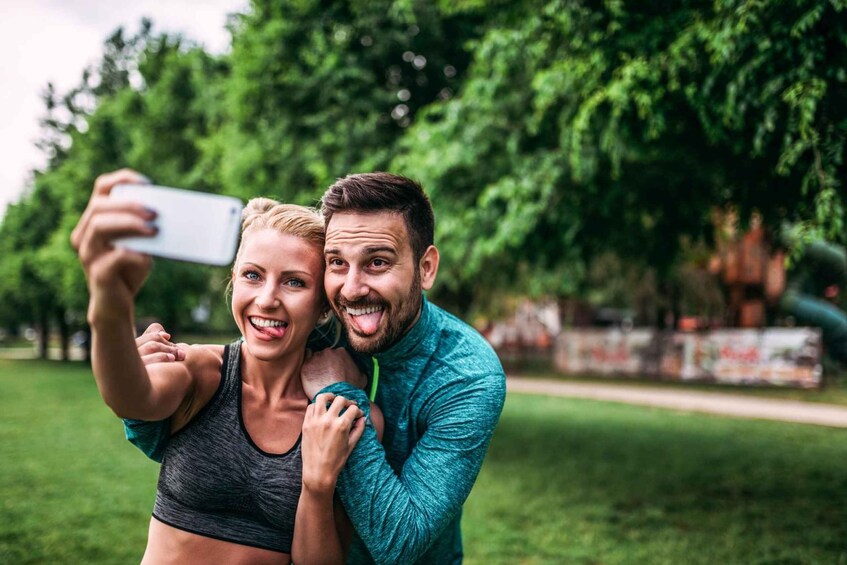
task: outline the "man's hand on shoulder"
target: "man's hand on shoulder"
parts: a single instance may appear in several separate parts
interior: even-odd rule
[[[161,324],[153,323],[136,339],[136,345],[139,353],[145,366],[155,363],[174,361],[181,361],[185,360],[185,350],[186,344],[176,344],[170,341],[171,335],[165,330]]]
[[[301,371],[301,378],[303,387],[306,394],[311,399],[325,387],[337,382],[348,382],[359,388],[363,388],[367,380],[345,349],[341,348],[335,349],[325,349],[314,353],[308,352]]]

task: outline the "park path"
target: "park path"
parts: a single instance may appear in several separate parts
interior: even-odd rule
[[[721,392],[685,391],[654,386],[634,386],[622,384],[567,382],[550,379],[542,379],[519,377],[507,377],[507,392],[545,395],[587,399],[647,406],[681,411],[707,413],[742,418],[771,420],[843,428],[847,428],[847,407],[838,405],[778,399],[769,399]]]
[[[637,405],[691,412],[697,412],[744,418],[772,420],[843,428],[847,428],[847,406],[791,400],[771,399],[721,392],[688,391],[657,386],[635,386],[623,384],[572,382],[548,379],[521,377],[507,377],[507,391],[511,392],[588,399]],[[0,349],[0,358],[11,359],[31,359],[36,357],[33,349]],[[59,359],[59,350],[50,350],[51,358]]]

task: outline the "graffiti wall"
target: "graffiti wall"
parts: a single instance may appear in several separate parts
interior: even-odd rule
[[[560,332],[554,346],[554,367],[565,374],[635,375],[730,384],[787,386],[811,388],[820,386],[822,374],[820,330],[811,328],[771,328],[762,330],[746,329],[729,329],[698,333],[676,332],[663,332],[646,329],[637,329],[627,332],[616,329],[608,330],[573,330]]]

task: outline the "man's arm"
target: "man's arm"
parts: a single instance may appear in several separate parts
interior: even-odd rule
[[[368,426],[338,479],[338,492],[354,527],[376,562],[413,562],[427,550],[442,530],[458,513],[469,494],[479,472],[505,399],[505,380],[502,372],[468,383],[457,383],[447,390],[439,391],[427,419],[427,429],[405,463],[399,477],[390,467],[372,426]],[[345,383],[337,383],[324,389],[357,401],[360,409],[368,403],[364,392]]]
[[[124,429],[126,438],[149,458],[157,462],[161,462],[165,448],[170,437],[170,419],[155,421],[148,421],[127,419],[123,419]]]

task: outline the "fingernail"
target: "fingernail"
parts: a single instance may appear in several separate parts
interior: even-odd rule
[[[169,361],[175,361],[175,356],[172,354],[168,353],[167,356]]]
[[[139,174],[138,177],[139,177],[139,181],[143,184],[153,184],[152,180],[148,177],[144,175]]]
[[[158,335],[166,339],[168,339],[170,338],[170,334],[164,331],[160,331],[159,333],[158,331]]]
[[[155,218],[158,216],[158,212],[154,209],[149,207],[146,207],[144,208],[147,213],[153,217],[151,218]]]

